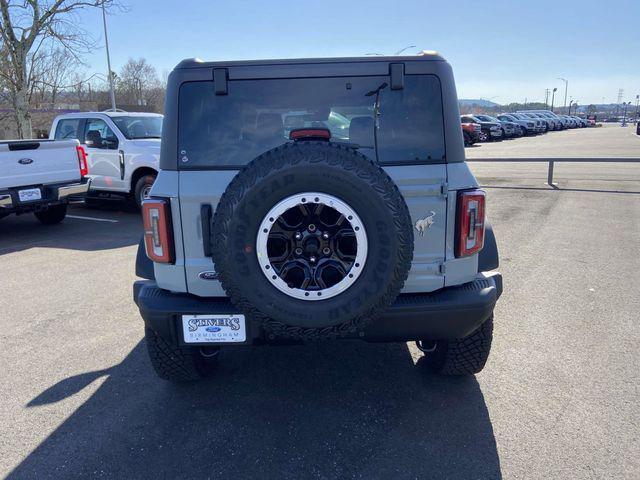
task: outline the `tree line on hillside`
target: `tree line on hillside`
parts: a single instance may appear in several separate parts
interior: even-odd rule
[[[550,105],[543,102],[534,102],[522,103],[514,102],[504,105],[491,105],[491,106],[468,103],[460,104],[460,110],[462,114],[483,114],[494,115],[506,112],[515,112],[523,110],[551,110]],[[578,113],[590,115],[598,113],[608,115],[614,113],[618,105],[598,105],[590,104],[586,106],[582,106],[572,102],[571,109],[571,115]],[[555,105],[553,110],[557,113],[564,114],[569,114],[569,107]]]

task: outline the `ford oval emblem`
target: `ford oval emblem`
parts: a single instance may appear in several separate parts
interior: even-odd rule
[[[18,163],[23,165],[27,165],[33,163],[33,159],[27,158],[23,158],[19,160],[18,159]]]
[[[208,332],[213,332],[211,333],[218,332],[222,329],[219,327],[214,326],[210,326],[206,328],[207,333]]]
[[[217,272],[213,271],[204,271],[199,273],[199,278],[205,280],[218,280],[219,276]]]

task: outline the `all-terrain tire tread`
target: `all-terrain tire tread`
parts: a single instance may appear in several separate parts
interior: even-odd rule
[[[472,334],[462,339],[456,340],[450,340],[446,343],[445,352],[438,364],[437,372],[444,375],[453,376],[469,375],[478,373],[484,368],[490,352],[492,342],[493,326],[493,316],[491,316]]]
[[[187,382],[199,380],[208,376],[208,372],[201,364],[201,359],[198,358],[198,352],[191,347],[174,347],[168,343],[154,331],[147,327],[145,330],[145,335],[149,357],[152,365],[158,376],[163,379],[173,382]]]

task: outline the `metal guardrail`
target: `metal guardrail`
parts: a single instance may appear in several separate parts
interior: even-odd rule
[[[632,157],[620,157],[616,158],[610,157],[595,157],[573,158],[569,157],[565,158],[560,157],[556,158],[499,158],[467,158],[466,162],[504,162],[527,163],[533,162],[548,163],[548,172],[547,185],[554,186],[553,180],[554,168],[554,164],[558,162],[581,163],[598,163],[602,162],[607,163],[640,163],[640,158]]]

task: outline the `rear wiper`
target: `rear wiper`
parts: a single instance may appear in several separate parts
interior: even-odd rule
[[[389,85],[385,82],[384,81],[381,85],[374,90],[370,91],[365,94],[365,96],[371,96],[376,95],[376,102],[378,102],[378,98],[380,91],[388,86]]]

